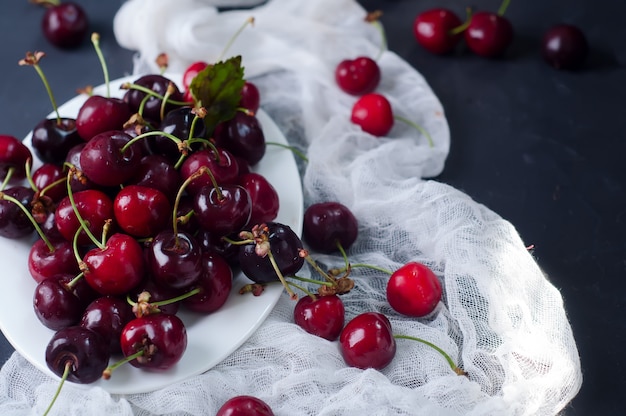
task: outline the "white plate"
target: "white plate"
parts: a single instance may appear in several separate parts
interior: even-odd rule
[[[268,316],[283,292],[282,285],[269,285],[261,296],[243,295],[236,293],[241,286],[250,282],[242,273],[234,278],[232,293],[223,307],[210,315],[200,315],[181,311],[180,316],[186,324],[188,335],[188,347],[182,359],[172,369],[160,373],[143,371],[127,364],[116,369],[110,380],[100,380],[84,387],[98,386],[114,394],[131,394],[153,391],[207,371],[227,357],[246,341]],[[48,368],[45,361],[45,349],[54,332],[42,325],[34,314],[32,300],[36,283],[27,270],[27,258],[31,242],[0,238],[0,255],[3,260],[3,288],[0,292],[0,328],[13,347],[30,362],[44,372],[58,379]],[[264,175],[277,190],[280,200],[280,211],[275,221],[288,225],[300,236],[303,213],[303,199],[300,178],[292,152],[277,146],[268,146],[265,156],[254,170]],[[272,120],[261,110],[256,114],[262,126],[266,140],[286,144],[286,139]],[[58,108],[62,116],[75,117],[86,96],[80,95]],[[111,96],[121,96],[124,92],[118,88],[124,82],[132,82],[139,77],[131,76],[110,82]],[[180,76],[166,73],[167,77],[180,84]],[[104,85],[94,89],[95,94],[105,94]],[[31,133],[23,141],[30,147]],[[33,170],[41,164],[35,161]]]

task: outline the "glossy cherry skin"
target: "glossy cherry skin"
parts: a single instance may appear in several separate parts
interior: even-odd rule
[[[89,26],[89,20],[87,15],[83,8],[78,4],[73,2],[65,1],[57,5],[48,7],[42,19],[41,25],[43,33],[47,40],[54,45],[60,48],[68,49],[77,47],[82,43],[86,36]]]
[[[167,370],[176,364],[182,357],[187,345],[187,334],[186,329],[181,319],[176,316],[163,313],[155,313],[136,318],[127,323],[122,331],[120,340],[122,352],[125,357],[131,356],[139,351],[144,351],[143,355],[131,360],[130,364],[138,368],[154,370]]]
[[[309,333],[326,339],[330,341],[336,340],[339,336],[344,326],[345,320],[345,308],[343,302],[339,296],[335,295],[319,296],[314,300],[309,296],[300,297],[294,309],[294,320],[296,324]]]
[[[195,195],[194,204],[194,210],[196,218],[202,227],[210,232],[218,234],[225,235],[242,230],[248,223],[252,209],[252,202],[249,194],[244,188],[238,185],[224,185],[217,189],[211,186],[205,186]]]
[[[392,108],[390,103],[386,97],[377,93],[372,93],[361,96],[353,106],[351,116],[351,121],[355,124],[359,125],[363,131],[378,137],[386,136],[393,126],[394,120]]]
[[[122,131],[109,131],[99,134],[91,138],[85,145],[80,154],[80,164],[83,172],[90,180],[98,185],[106,187],[117,186],[124,183],[128,180],[136,173],[138,165],[143,155],[140,146],[136,145],[132,145],[125,147],[132,138],[127,134]]]
[[[192,81],[196,76],[200,72],[205,69],[208,65],[208,63],[203,61],[196,61],[189,65],[183,73],[182,82],[183,87],[186,91],[189,87]]]
[[[495,13],[487,12],[477,12],[472,15],[469,25],[464,33],[465,42],[471,51],[480,56],[490,58],[502,55],[513,40],[514,34],[513,27],[508,19]]]
[[[409,262],[394,272],[388,281],[386,289],[386,297],[391,307],[398,312],[405,315],[415,317],[422,317],[431,313],[441,300],[442,292],[441,284],[438,278],[430,268],[423,264],[416,262]]]
[[[36,282],[40,282],[46,279],[54,276],[63,274],[76,275],[80,272],[74,253],[72,245],[68,240],[62,239],[50,241],[54,249],[52,252],[41,238],[34,242],[29,251],[28,260],[28,269],[30,274]]]
[[[105,222],[110,219],[114,219],[113,204],[108,195],[101,191],[94,189],[90,189],[74,193],[73,197],[78,211],[84,220],[89,224],[88,229],[96,236],[101,236]],[[56,227],[61,235],[68,241],[73,241],[75,233],[79,230],[80,224],[76,216],[68,195],[59,203],[55,212]],[[85,232],[81,230],[78,240],[78,245],[89,245],[91,241]]]
[[[396,342],[393,336],[391,324],[386,316],[377,312],[365,312],[355,317],[347,323],[341,333],[339,340],[340,350],[343,357],[347,365],[363,369],[371,368],[380,370],[386,367],[394,358],[396,351]]]
[[[252,226],[273,221],[277,218],[280,207],[280,201],[278,193],[274,187],[261,173],[251,172],[240,175],[239,184],[246,189],[251,198],[252,208],[249,223]]]
[[[67,187],[65,181],[52,185],[55,183],[66,177],[66,175],[61,166],[49,163],[44,163],[32,173],[32,180],[36,188],[40,192],[45,189],[44,194],[54,202],[60,201],[63,197],[67,196]]]
[[[88,269],[84,271],[84,277],[92,288],[102,295],[120,295],[125,294],[135,287],[142,281],[145,271],[145,264],[141,245],[131,236],[121,233],[115,233],[108,238],[104,248],[95,248],[88,251],[82,259]]]
[[[186,140],[190,138],[206,139],[207,130],[203,119],[193,120],[197,117],[193,113],[193,108],[188,106],[183,107],[172,109],[164,117],[159,126],[159,130],[175,137],[181,140]],[[177,144],[171,138],[164,136],[155,136],[145,138],[146,144],[152,154],[157,154],[165,156],[168,160],[175,162],[180,158],[181,154]],[[195,145],[191,146],[193,150],[199,150],[199,146]]]
[[[166,196],[159,190],[145,186],[135,185],[128,185],[118,192],[113,201],[113,208],[116,222],[121,230],[135,237],[146,238],[156,234],[169,225],[172,219],[172,208],[170,203]]]
[[[266,143],[262,127],[256,116],[239,111],[231,119],[221,124],[215,135],[217,145],[226,149],[232,154],[245,160],[251,166],[256,165],[263,157],[266,151]]]
[[[69,150],[73,147],[84,142],[78,133],[76,127],[76,120],[72,118],[61,118],[60,120],[54,119],[45,119],[36,125],[32,133],[32,146],[35,153],[42,162],[60,165],[64,163]]]
[[[542,40],[542,55],[545,61],[554,68],[568,70],[576,69],[582,66],[588,54],[589,48],[587,40],[581,29],[573,25],[567,24],[558,24],[546,31]]]
[[[183,95],[175,83],[165,76],[158,74],[149,74],[139,77],[133,83],[151,90],[162,96],[166,94],[170,83],[174,88],[174,92],[169,98],[174,101],[182,101]],[[162,99],[155,96],[150,96],[145,103],[142,114],[143,118],[152,123],[159,124],[162,119],[161,115]],[[146,93],[136,89],[129,89],[124,95],[123,100],[129,104],[132,113],[138,112],[142,104],[143,99],[146,97]],[[163,116],[173,109],[179,106],[175,104],[169,103],[165,105]]]
[[[381,76],[380,68],[375,60],[368,57],[363,56],[353,59],[347,59],[340,62],[335,69],[335,80],[340,89],[345,92],[352,95],[361,95],[373,92],[377,87],[380,82]]]
[[[220,408],[216,414],[216,416],[274,416],[273,411],[267,403],[258,398],[253,396],[242,395],[233,397],[225,402]]]
[[[145,155],[140,161],[139,166],[135,174],[127,183],[131,184],[150,187],[161,191],[167,198],[173,204],[181,184],[182,184],[180,173],[175,167],[173,163],[165,157],[161,155]]]
[[[329,201],[312,204],[306,209],[303,220],[303,240],[313,249],[320,252],[329,253],[339,251],[338,243],[346,251],[355,241],[358,235],[358,223],[356,218],[349,208],[342,204],[334,201]]]
[[[237,183],[239,171],[237,161],[232,153],[223,148],[218,148],[216,153],[210,149],[206,149],[195,152],[188,156],[183,163],[180,169],[181,179],[185,180],[195,173],[202,167],[208,168],[211,172],[219,185]],[[188,184],[186,189],[190,194],[194,195],[200,191],[205,185],[214,186],[208,174],[204,174],[199,177],[194,179]]]
[[[299,254],[300,249],[304,247],[301,240],[297,235],[289,226],[275,222],[270,222],[266,224],[269,231],[269,239],[270,249],[274,257],[279,269],[284,276],[292,275],[298,272],[302,267],[304,263],[304,259]],[[255,251],[255,244],[247,244],[240,247],[239,256],[239,262],[242,272],[251,280],[257,283],[267,283],[279,280],[275,270],[272,265],[268,256],[259,256]]]
[[[199,245],[195,239],[189,234],[178,231],[177,235],[170,229],[159,232],[153,239],[146,254],[147,254],[148,269],[156,284],[173,289],[185,289],[196,283],[202,271],[201,254],[201,250]]]
[[[19,205],[12,201],[0,197],[0,236],[7,238],[16,239],[32,234],[34,230],[34,225]],[[24,207],[28,210],[30,209],[30,204],[35,194],[31,188],[19,185],[4,189],[0,195],[3,194],[16,200]]]
[[[121,333],[126,324],[135,318],[132,308],[126,300],[119,297],[111,296],[102,296],[95,299],[85,307],[78,324],[82,327],[89,329],[99,334],[105,343],[108,341],[109,345],[109,350],[112,354],[121,353],[120,339]]]
[[[33,297],[33,308],[36,316],[41,323],[46,327],[53,330],[58,330],[78,323],[83,312],[84,305],[78,297],[58,278],[53,277],[44,280],[38,283],[35,289]]]
[[[122,130],[124,125],[131,116],[131,112],[130,108],[126,102],[118,98],[106,97],[99,95],[91,95],[81,106],[76,117],[76,125],[77,131],[83,140],[88,141],[95,136],[106,131],[117,130]]]
[[[255,84],[249,81],[246,81],[242,89],[242,97],[240,103],[240,107],[250,110],[253,113],[257,113],[260,107],[261,98],[259,89]]]
[[[25,170],[27,159],[32,162],[33,158],[30,150],[19,140],[16,137],[8,135],[0,135],[0,180],[4,180],[10,170],[12,170],[11,179],[12,182],[18,181],[24,179],[26,175],[26,170]]]
[[[216,311],[222,307],[227,300],[232,288],[233,273],[231,268],[227,261],[220,255],[216,253],[206,252],[202,254],[202,260],[203,271],[198,279],[198,283],[194,286],[200,289],[199,293],[191,297],[184,299],[183,304],[190,310],[200,313],[208,314]]]
[[[53,335],[46,348],[45,355],[46,364],[51,371],[58,376],[62,377],[67,362],[72,364],[67,380],[71,382],[82,384],[90,384],[100,379],[109,362],[110,356],[108,345],[98,333],[76,325],[59,330]]]
[[[413,32],[416,40],[423,48],[432,53],[441,55],[449,53],[453,50],[462,38],[462,33],[453,33],[452,31],[462,25],[460,18],[455,13],[448,9],[442,8],[435,8],[421,13],[416,17],[413,23]]]

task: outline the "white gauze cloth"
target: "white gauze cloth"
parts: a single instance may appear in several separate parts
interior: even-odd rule
[[[242,55],[246,77],[260,88],[263,109],[275,120],[291,144],[307,153],[308,163],[300,165],[306,206],[319,201],[337,200],[351,209],[359,221],[359,237],[348,253],[352,263],[369,263],[394,271],[408,261],[424,262],[442,279],[443,301],[427,319],[406,318],[393,311],[385,301],[386,274],[355,269],[356,289],[342,297],[346,306],[346,321],[364,311],[378,311],[388,315],[395,333],[421,337],[443,348],[470,376],[456,376],[438,353],[418,342],[398,339],[397,353],[390,365],[381,371],[353,369],[343,363],[337,344],[306,333],[293,323],[294,302],[284,294],[266,321],[238,350],[208,372],[149,394],[112,396],[100,388],[79,389],[66,382],[51,415],[213,415],[229,397],[245,394],[260,397],[272,407],[276,415],[555,415],[578,393],[582,380],[579,356],[560,293],[544,275],[510,223],[456,189],[430,179],[442,171],[449,148],[449,130],[443,109],[421,74],[393,53],[386,50],[378,60],[383,76],[377,91],[389,97],[395,113],[415,122],[430,132],[435,144],[430,148],[425,137],[405,123],[397,122],[387,137],[374,138],[350,122],[350,110],[356,98],[341,92],[334,82],[334,68],[340,60],[364,55],[376,58],[382,41],[378,29],[363,20],[366,12],[353,0],[272,0],[254,9],[218,12],[214,2],[195,0],[130,0],[123,4],[113,23],[119,45],[138,52],[134,74],[158,71],[153,59],[163,51],[170,56],[170,72],[180,72],[197,59],[211,62],[219,59],[225,45],[248,17],[253,16],[256,23],[242,32],[225,56]],[[59,385],[15,353],[0,371],[0,415],[41,415]],[[327,267],[344,265],[341,255],[312,255]]]

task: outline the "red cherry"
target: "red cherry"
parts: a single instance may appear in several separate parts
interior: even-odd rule
[[[256,85],[251,82],[246,81],[242,89],[242,97],[240,103],[240,107],[250,110],[252,113],[256,113],[260,107],[260,93]]]
[[[345,307],[340,297],[335,295],[316,297],[315,301],[311,296],[305,296],[299,299],[294,309],[294,320],[296,324],[309,333],[326,339],[330,341],[336,340],[339,336],[343,328],[345,320]]]
[[[252,209],[249,224],[254,225],[265,223],[272,221],[277,217],[280,206],[279,196],[276,190],[273,186],[263,175],[253,172],[240,175],[239,183],[243,188],[247,190],[252,202]]]
[[[428,51],[435,54],[445,54],[451,52],[459,42],[462,36],[462,32],[455,33],[453,30],[461,26],[462,22],[454,12],[444,8],[436,8],[424,12],[418,15],[414,21],[413,26],[414,35],[418,43]]]
[[[113,202],[113,206],[116,222],[123,231],[135,237],[149,237],[155,235],[168,225],[171,218],[171,206],[169,201],[165,195],[160,191],[154,188],[138,185],[128,185],[118,192]]]
[[[544,35],[542,42],[542,54],[545,61],[554,68],[567,70],[579,68],[583,63],[587,56],[589,47],[585,35],[578,27],[567,24],[559,24],[550,28]]]
[[[361,96],[355,103],[352,109],[351,117],[351,121],[359,126],[366,132],[378,137],[387,135],[393,126],[394,120],[391,104],[385,96],[377,93],[372,93]]]
[[[20,140],[13,136],[7,135],[0,135],[0,180],[4,180],[10,170],[12,170],[11,181],[18,181],[24,179],[26,175],[25,174],[26,161],[30,159],[32,163],[32,155],[30,151]]]
[[[80,45],[86,36],[89,25],[89,20],[83,8],[78,4],[69,1],[59,4],[59,0],[35,0],[35,2],[40,3],[48,7],[43,17],[41,24],[44,35],[50,43],[60,48],[74,48]]]
[[[442,293],[441,283],[432,270],[423,264],[415,262],[409,262],[394,272],[389,279],[386,290],[387,299],[391,307],[398,312],[407,316],[420,317],[426,316],[433,311],[441,299]]]
[[[28,269],[30,274],[36,282],[40,282],[46,279],[54,276],[63,274],[76,275],[80,272],[74,253],[73,247],[70,241],[62,239],[51,242],[53,246],[54,250],[50,250],[43,239],[38,239],[34,243],[29,251],[28,260]]]
[[[341,333],[339,341],[341,353],[346,363],[351,366],[363,369],[370,368],[380,370],[387,366],[394,358],[396,351],[396,343],[392,333],[391,324],[386,316],[377,312],[365,312],[357,316],[348,322]]]
[[[312,204],[305,211],[303,221],[303,239],[312,248],[317,251],[325,253],[331,253],[338,250],[340,245],[345,250],[351,247],[358,235],[358,222],[356,218],[349,208],[340,203],[331,201]]]
[[[241,396],[236,396],[230,399],[222,405],[216,414],[216,416],[275,416],[269,405],[260,399],[252,396],[243,395]]]
[[[122,130],[124,125],[131,116],[131,111],[128,103],[118,98],[112,98],[99,95],[91,95],[81,106],[76,117],[76,128],[78,133],[83,140],[88,141],[95,136],[106,131],[117,130]]]
[[[108,220],[113,218],[113,204],[110,198],[101,191],[93,189],[88,189],[73,194],[76,207],[81,216],[88,224],[89,230],[96,236],[101,236],[104,225]],[[76,216],[68,195],[57,205],[55,213],[55,224],[60,234],[68,241],[73,241],[75,233],[79,230],[81,226]],[[77,240],[79,245],[86,245],[92,243],[85,231],[82,231]]]
[[[198,73],[205,69],[209,64],[203,61],[202,61],[198,61],[189,65],[183,74],[182,81],[182,85],[184,90],[188,90],[191,83]]]
[[[214,312],[223,306],[229,295],[232,288],[233,273],[231,268],[227,261],[220,255],[216,253],[205,252],[202,255],[201,261],[203,270],[195,287],[200,287],[200,293],[185,299],[183,302],[191,311],[202,313],[210,313]]]
[[[368,57],[358,57],[352,60],[347,59],[340,62],[337,66],[335,72],[335,78],[340,89],[349,94],[356,95],[360,95],[373,92],[377,87],[381,78],[381,71],[376,61]]]
[[[506,49],[512,41],[514,35],[513,28],[509,20],[499,14],[488,12],[478,12],[472,15],[469,25],[464,33],[466,43],[470,49],[479,56],[488,57],[495,57],[503,54]]]

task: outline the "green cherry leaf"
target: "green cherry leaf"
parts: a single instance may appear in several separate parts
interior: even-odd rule
[[[240,102],[242,95],[242,90],[245,83],[244,76],[244,69],[241,65],[241,56],[237,56],[221,61],[207,67],[198,73],[191,83],[189,88],[196,100],[200,102],[200,105],[206,109],[207,114],[204,120],[207,127],[211,130],[219,123],[230,119],[234,116],[239,107]]]

